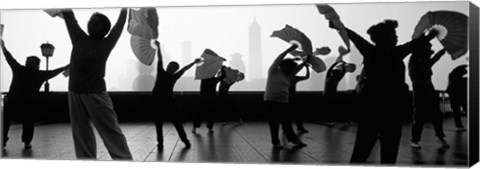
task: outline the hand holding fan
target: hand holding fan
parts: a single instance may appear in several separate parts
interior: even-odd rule
[[[467,36],[468,30],[468,16],[458,12],[450,11],[430,11],[423,15],[414,30],[414,34],[412,35],[412,39],[415,39],[426,33],[433,29],[438,31],[437,38],[454,60],[464,55],[468,50],[468,40]]]
[[[297,49],[289,53],[295,56],[299,56],[312,55],[312,44],[309,38],[303,33],[297,29],[294,28],[289,25],[286,25],[283,29],[275,31],[272,33],[271,37],[277,37],[291,44],[295,44],[298,46]]]
[[[156,54],[156,47],[152,44],[158,37],[158,16],[155,8],[141,8],[139,9],[130,9],[129,24],[127,28],[128,32],[132,34],[130,41],[133,52],[137,58],[140,62],[146,65],[150,65],[152,64]]]
[[[338,32],[349,50],[350,50],[350,42],[348,36],[348,34],[344,25],[340,20],[340,17],[332,7],[326,4],[317,4],[316,6],[320,14],[323,14],[327,20],[329,20],[330,27],[332,27],[338,30]]]
[[[210,78],[215,76],[215,75],[222,66],[223,62],[225,59],[221,57],[211,50],[209,49],[205,49],[201,56],[201,58],[203,62],[197,65],[195,74],[195,78],[196,80],[201,79],[205,79]]]

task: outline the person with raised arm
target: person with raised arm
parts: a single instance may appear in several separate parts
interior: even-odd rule
[[[201,59],[196,59],[191,63],[185,66],[179,70],[179,65],[177,62],[173,61],[168,64],[166,69],[163,68],[163,59],[159,42],[156,40],[155,44],[157,48],[157,53],[158,58],[157,67],[157,75],[154,87],[152,93],[154,94],[156,102],[158,102],[160,106],[158,107],[161,112],[166,112],[163,116],[171,120],[181,140],[185,144],[185,148],[190,148],[191,145],[184,130],[183,124],[180,119],[179,113],[175,105],[174,95],[173,94],[174,86],[178,79],[180,79],[182,75],[194,65],[201,62]],[[158,146],[159,149],[163,148],[163,134],[162,130],[163,124],[163,119],[155,119],[156,130]]]
[[[306,72],[305,76],[299,76],[295,75],[294,77],[290,79],[289,94],[289,102],[292,113],[296,112],[296,110],[295,110],[299,105],[299,104],[296,92],[296,86],[298,82],[306,80],[310,78],[310,73],[309,66],[306,64],[304,65]],[[303,124],[303,119],[295,119],[294,121],[296,125],[297,129],[298,132],[303,133],[308,133],[308,132],[307,128],[306,130]]]
[[[200,90],[201,106],[200,113],[198,113],[196,118],[193,122],[193,127],[191,132],[196,134],[196,129],[200,127],[203,120],[205,120],[207,124],[208,132],[210,135],[214,132],[213,128],[214,120],[219,117],[215,117],[219,114],[219,99],[216,92],[218,83],[223,80],[226,76],[225,70],[226,66],[222,66],[220,70],[220,75],[205,79],[201,79]]]
[[[408,65],[409,74],[412,82],[413,90],[413,122],[411,132],[412,138],[410,142],[410,147],[419,149],[422,147],[419,143],[421,139],[422,131],[425,121],[431,121],[433,125],[437,137],[443,148],[448,148],[449,146],[445,139],[444,140],[445,135],[443,131],[443,114],[440,109],[440,101],[438,92],[435,91],[435,88],[430,77],[433,75],[432,68],[437,61],[446,53],[445,49],[441,50],[432,57],[433,51],[431,50],[432,44],[426,41],[424,44],[418,45],[412,53]]]
[[[293,45],[281,53],[272,63],[268,70],[268,75],[265,92],[264,93],[264,101],[269,123],[272,144],[274,149],[280,149],[284,147],[280,144],[279,135],[279,128],[281,123],[282,129],[286,135],[288,142],[294,143],[296,147],[304,147],[307,145],[301,141],[292,129],[292,120],[289,120],[287,115],[289,112],[289,90],[291,78],[295,76],[295,74],[303,68],[306,61],[299,65],[297,65],[293,59],[284,59],[287,54],[297,48],[297,45]],[[308,56],[307,60],[311,57],[312,56]]]
[[[5,46],[3,39],[1,41],[1,47],[6,61],[10,67],[13,75],[6,101],[4,109],[5,111],[3,125],[3,148],[5,148],[8,140],[9,140],[8,135],[9,129],[12,121],[18,121],[23,124],[22,137],[22,142],[24,142],[24,148],[29,150],[32,146],[31,144],[34,134],[34,124],[38,115],[40,106],[40,94],[39,90],[44,82],[56,76],[67,69],[69,65],[49,71],[43,71],[39,70],[40,60],[37,56],[29,56],[26,60],[25,66],[21,65],[12,55]]]
[[[364,72],[367,76],[363,89],[359,96],[362,102],[362,109],[361,118],[358,119],[358,128],[354,147],[350,162],[353,163],[365,163],[377,139],[380,139],[381,147],[380,163],[392,164],[396,163],[402,130],[402,126],[404,121],[411,117],[411,101],[408,86],[405,82],[405,67],[403,59],[409,55],[413,50],[418,45],[429,41],[435,37],[438,31],[430,31],[428,35],[424,35],[402,45],[397,45],[398,38],[395,30],[398,26],[397,20],[386,20],[370,27],[367,31],[374,44],[372,44],[350,29],[346,28],[348,36],[364,58]],[[331,28],[337,29],[333,23],[329,23]]]
[[[127,8],[122,8],[117,21],[111,30],[110,20],[103,14],[96,12],[89,19],[87,27],[88,34],[81,29],[71,9],[63,10],[62,14],[73,46],[70,59],[69,98],[70,121],[71,125],[76,157],[80,159],[96,159],[97,151],[95,136],[92,128],[90,122],[94,125],[103,141],[112,159],[117,160],[133,160],[127,141],[120,127],[116,114],[114,110],[112,101],[106,90],[106,83],[104,79],[106,62],[117,42],[123,30],[126,21],[127,13]]]

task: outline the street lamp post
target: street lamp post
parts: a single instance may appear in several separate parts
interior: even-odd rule
[[[53,56],[54,51],[55,47],[47,41],[48,42],[44,43],[40,46],[41,50],[43,56],[46,57],[46,69],[48,72],[49,68],[49,58]],[[49,84],[48,79],[45,84],[45,92],[49,92]]]

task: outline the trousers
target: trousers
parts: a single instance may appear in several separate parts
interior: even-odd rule
[[[116,114],[113,109],[113,104],[110,97],[106,92],[96,93],[81,93],[69,92],[69,102],[70,120],[76,157],[80,159],[96,159],[97,150],[94,132],[90,122],[92,122],[94,126],[97,130],[112,159],[117,160],[132,160],[132,156],[128,147],[126,139],[119,125]]]

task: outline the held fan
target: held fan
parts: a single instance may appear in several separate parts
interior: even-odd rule
[[[421,17],[420,21],[419,21],[414,30],[414,34],[412,35],[412,39],[415,39],[419,37],[432,29],[438,30],[437,40],[438,39],[442,45],[451,56],[453,60],[457,59],[465,54],[468,50],[468,39],[467,35],[468,31],[468,16],[458,12],[450,11],[429,11]]]
[[[205,49],[200,58],[201,60],[202,58],[202,63],[198,64],[197,65],[195,75],[195,79],[198,80],[210,78],[215,76],[215,74],[219,71],[223,64],[223,61],[225,61],[225,59],[221,57],[210,49]]]

